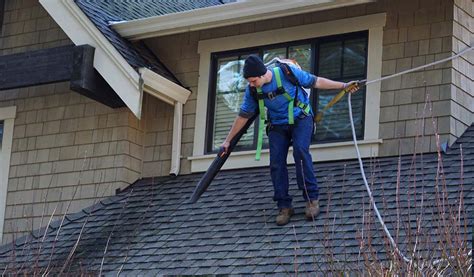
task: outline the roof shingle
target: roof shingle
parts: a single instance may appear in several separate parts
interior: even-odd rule
[[[220,172],[208,190],[195,205],[187,202],[201,174],[194,174],[172,178],[153,178],[140,180],[118,195],[109,198],[91,208],[67,218],[55,242],[58,223],[48,230],[45,242],[41,243],[41,237],[24,240],[3,247],[0,252],[0,263],[7,272],[15,272],[21,263],[24,273],[32,268],[31,261],[38,259],[38,268],[46,268],[50,257],[59,264],[68,256],[81,233],[81,237],[67,270],[74,272],[85,268],[90,272],[99,272],[103,258],[102,273],[149,274],[169,275],[178,274],[257,274],[294,273],[296,267],[299,273],[330,270],[330,265],[346,270],[363,270],[364,260],[360,254],[369,242],[379,259],[386,260],[386,239],[374,215],[355,160],[347,161],[316,163],[315,168],[320,188],[321,215],[313,222],[304,221],[304,203],[297,188],[294,169],[290,169],[291,192],[297,213],[287,226],[279,227],[273,223],[276,210],[272,201],[272,192],[268,168],[230,170]],[[366,172],[369,177],[376,201],[390,231],[405,254],[412,245],[406,234],[416,232],[416,221],[421,220],[419,243],[420,254],[438,255],[428,251],[439,236],[441,197],[445,193],[445,211],[457,210],[461,190],[464,197],[462,219],[467,221],[468,230],[452,228],[452,222],[448,220],[447,229],[467,235],[466,247],[471,248],[474,198],[474,161],[474,124],[442,157],[442,171],[438,171],[438,153],[383,158],[365,160]],[[397,171],[402,181],[397,185]],[[461,169],[461,148],[463,165]]]

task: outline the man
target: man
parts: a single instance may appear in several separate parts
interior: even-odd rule
[[[287,224],[294,213],[292,206],[292,198],[288,193],[289,186],[287,165],[286,163],[289,146],[293,144],[293,152],[296,168],[297,183],[306,202],[305,216],[307,220],[313,220],[319,213],[319,191],[313,169],[312,157],[309,151],[313,129],[313,113],[309,105],[310,100],[306,92],[289,81],[279,67],[269,71],[258,56],[250,55],[245,61],[243,72],[244,77],[248,82],[240,112],[234,122],[222,146],[227,151],[231,140],[245,124],[258,110],[258,101],[255,96],[255,90],[261,93],[267,112],[269,124],[268,130],[271,178],[274,186],[274,199],[277,203],[279,213],[276,218],[276,224],[280,226]],[[313,87],[320,89],[343,89],[355,82],[345,83],[339,82],[316,76],[295,67],[291,67],[293,74],[301,86],[307,88]],[[348,92],[352,93],[358,90],[357,85]],[[292,98],[296,105],[289,105]],[[278,89],[278,83],[285,90]],[[284,98],[283,91],[288,94]],[[293,119],[289,118],[292,111]]]

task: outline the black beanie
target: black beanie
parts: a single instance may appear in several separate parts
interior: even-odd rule
[[[249,78],[250,77],[257,77],[262,76],[266,73],[267,69],[260,58],[261,57],[259,57],[255,55],[250,55],[250,56],[246,58],[243,70],[243,74],[245,79]]]

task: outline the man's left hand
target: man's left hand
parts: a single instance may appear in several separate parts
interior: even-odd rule
[[[347,89],[347,92],[352,93],[350,94],[354,93],[360,89],[358,81],[351,81],[345,84],[345,89]]]

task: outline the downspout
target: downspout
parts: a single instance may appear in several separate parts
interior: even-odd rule
[[[182,132],[183,106],[191,93],[189,90],[184,88],[179,85],[172,82],[152,71],[146,68],[140,68],[139,70],[141,78],[144,82],[143,91],[170,105],[174,106],[173,123],[173,127],[171,157],[170,175],[178,176],[180,170],[181,148]]]
[[[144,93],[144,80],[141,72],[138,72],[139,76],[138,85],[139,95],[140,93],[139,102],[140,100],[139,109],[139,118],[138,116],[139,122],[143,117],[142,112]],[[139,174],[139,178],[143,177],[144,162],[145,156],[145,140],[147,128],[146,127],[146,122],[144,122],[144,126],[142,145],[141,169]],[[146,112],[145,114],[145,121],[146,119]],[[145,109],[146,107],[146,102],[145,104]]]
[[[182,129],[183,105],[182,103],[176,101],[174,105],[173,133],[172,140],[171,166],[170,175],[177,176],[179,172],[180,168],[181,149]]]

